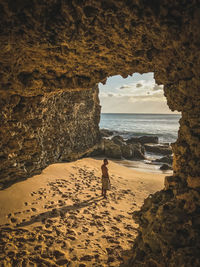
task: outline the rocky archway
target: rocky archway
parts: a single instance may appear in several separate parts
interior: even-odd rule
[[[182,116],[178,139],[173,148],[174,154],[174,176],[166,178],[165,188],[169,191],[163,191],[148,199],[138,217],[141,227],[141,235],[136,243],[137,248],[131,264],[141,266],[141,259],[145,266],[158,266],[159,264],[169,266],[197,266],[199,262],[198,254],[199,234],[200,179],[199,164],[200,155],[199,134],[199,99],[199,74],[200,6],[198,0],[188,1],[160,1],[156,0],[120,1],[98,1],[94,0],[74,1],[55,0],[38,2],[3,0],[0,5],[1,27],[0,71],[1,83],[0,89],[1,95],[0,105],[1,109],[1,153],[0,158],[1,184],[6,185],[15,178],[27,177],[40,170],[50,163],[61,160],[70,160],[86,153],[98,142],[99,105],[95,86],[99,81],[103,82],[106,77],[120,74],[125,77],[129,74],[136,72],[142,73],[154,71],[157,84],[165,84],[164,89],[170,108],[182,112]],[[79,131],[84,124],[84,131]],[[168,222],[165,217],[173,220]]]

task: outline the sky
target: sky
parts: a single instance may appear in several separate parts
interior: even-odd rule
[[[172,113],[176,114],[175,112],[171,112],[167,104],[166,98],[163,91],[163,85],[157,85],[155,81],[153,73],[149,73],[143,74],[135,73],[131,76],[129,76],[125,79],[119,75],[108,78],[106,84],[99,83],[99,91],[100,103],[102,107],[101,112],[104,113],[154,113],[165,114]]]

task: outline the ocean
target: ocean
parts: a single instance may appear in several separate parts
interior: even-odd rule
[[[114,131],[114,135],[121,135],[124,139],[128,139],[132,137],[137,137],[146,135],[155,136],[159,136],[159,143],[172,143],[176,141],[179,127],[179,120],[182,116],[178,114],[133,114],[111,113],[102,113],[100,123],[100,129],[108,129]]]
[[[118,135],[122,136],[125,140],[134,137],[145,136],[143,135],[152,136],[159,136],[159,143],[172,143],[176,141],[178,133],[179,125],[179,120],[182,116],[178,114],[130,114],[102,113],[100,123],[100,129],[108,129],[113,131],[114,135]],[[161,163],[155,163],[151,160],[157,159],[163,157],[151,153],[145,152],[146,159],[137,161],[123,159],[121,160],[112,160],[117,163],[136,170],[144,172],[157,173],[172,174],[172,170],[162,171],[160,169]]]

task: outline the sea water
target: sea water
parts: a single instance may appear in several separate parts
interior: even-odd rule
[[[106,113],[102,113],[100,123],[100,129],[108,129],[114,131],[114,135],[120,135],[126,139],[133,137],[137,137],[146,135],[153,136],[159,136],[159,143],[171,143],[176,141],[179,127],[179,122],[181,115],[177,114],[138,114]]]
[[[179,121],[182,115],[176,114],[132,114],[102,113],[100,123],[100,129],[108,129],[114,132],[114,135],[118,135],[122,136],[125,140],[134,137],[138,137],[146,135],[149,136],[158,136],[159,140],[159,143],[172,143],[176,141],[178,133],[179,125]],[[152,163],[152,160],[162,157],[162,156],[157,155],[149,153],[145,153],[146,160],[135,161],[129,160],[114,160],[118,163],[133,169],[136,169],[142,171],[156,173],[161,173],[163,172],[167,174],[171,173],[173,171],[160,171],[160,164]]]

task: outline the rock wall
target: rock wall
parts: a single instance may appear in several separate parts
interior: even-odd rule
[[[13,178],[16,172],[19,177],[33,173],[51,162],[78,156],[94,144],[98,138],[97,124],[99,111],[91,116],[89,111],[85,109],[87,130],[80,139],[74,135],[75,128],[83,130],[80,117],[76,111],[76,107],[82,108],[79,104],[79,99],[85,94],[85,100],[92,110],[93,103],[88,90],[86,94],[81,91],[94,87],[99,81],[104,82],[108,76],[120,74],[124,77],[135,72],[143,73],[153,71],[158,84],[164,84],[164,91],[169,107],[182,112],[178,141],[173,145],[174,159],[174,176],[166,178],[165,185],[166,192],[162,191],[148,199],[137,218],[140,223],[140,234],[136,243],[133,257],[129,265],[133,266],[199,266],[198,257],[196,253],[200,241],[199,233],[200,221],[199,217],[200,197],[199,173],[200,145],[199,131],[200,127],[200,96],[199,91],[200,77],[199,73],[200,65],[200,19],[200,5],[199,0],[127,0],[109,1],[85,0],[45,0],[41,1],[1,0],[0,5],[0,85],[2,117],[1,124],[2,139],[1,160],[3,168],[1,175],[6,182],[9,173]],[[78,118],[72,122],[68,119],[64,120],[60,112],[55,112],[68,100],[66,109],[72,109],[69,118]],[[93,138],[85,146],[85,150],[75,144],[88,138]],[[73,90],[78,90],[70,103],[67,95]],[[71,144],[69,152],[63,150],[62,142]],[[18,156],[15,151],[22,151],[23,147],[30,151],[29,154],[22,152]],[[94,134],[90,137],[90,128],[93,124]],[[55,99],[60,99],[60,106],[55,104]],[[65,130],[65,123],[69,125],[70,131]],[[57,132],[62,140],[58,145]],[[54,122],[49,124],[51,117]],[[43,109],[45,115],[40,115]],[[152,239],[157,241],[152,245]],[[167,236],[174,236],[171,240]],[[63,130],[58,131],[59,127]]]
[[[92,149],[99,140],[99,130],[98,126],[100,118],[100,109],[98,97],[98,89],[97,87],[92,90],[80,90],[36,96],[32,97],[26,97],[17,95],[13,95],[5,99],[1,98],[0,103],[1,112],[0,119],[0,174],[0,183],[1,187],[8,185],[18,180],[40,172],[43,168],[52,163],[57,162],[73,160],[79,158]]]

